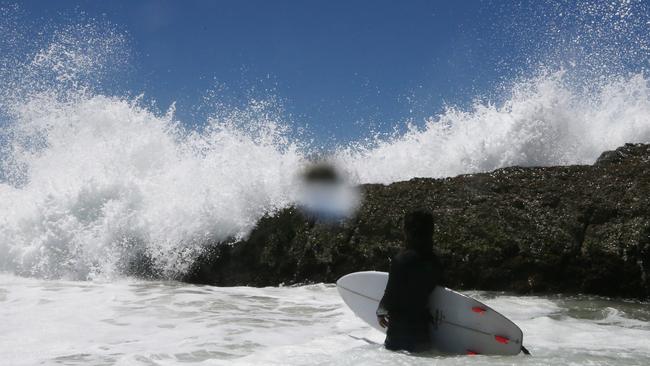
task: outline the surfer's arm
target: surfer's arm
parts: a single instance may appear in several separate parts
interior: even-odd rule
[[[380,301],[380,302],[376,311],[377,320],[380,325],[385,329],[388,325],[388,310],[386,307],[386,301],[388,293],[388,285],[385,291],[384,295]],[[389,276],[389,280],[390,282],[390,278]]]
[[[385,294],[382,298],[376,311],[377,320],[381,327],[386,328],[388,325],[388,311],[385,306],[384,303],[385,303],[384,298],[386,297]]]
[[[376,315],[379,316],[383,316],[388,315],[388,310],[386,306],[386,292],[380,301],[380,302],[376,311]]]
[[[395,273],[398,272],[398,261],[394,259],[391,263],[389,271],[389,275],[388,280],[384,294],[380,302],[376,312],[379,324],[383,327],[386,327],[388,324],[388,316],[393,307],[394,300],[393,298],[396,292],[396,286],[398,286],[398,281],[395,279],[399,276]]]
[[[377,310],[377,315],[379,315],[381,310],[381,314],[388,314],[388,312],[392,310],[393,297],[395,292],[396,280],[396,264],[394,260],[393,260],[390,266],[389,274],[387,284],[384,293]]]

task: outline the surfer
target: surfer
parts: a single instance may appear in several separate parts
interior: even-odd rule
[[[440,282],[442,275],[442,269],[438,258],[433,251],[433,231],[434,227],[433,216],[429,210],[419,209],[405,214],[403,226],[404,238],[404,247],[391,261],[387,286],[376,313],[380,325],[388,330],[384,344],[388,350],[405,350],[411,352],[419,352],[431,349],[431,343],[428,324],[432,318],[427,307],[429,295]]]

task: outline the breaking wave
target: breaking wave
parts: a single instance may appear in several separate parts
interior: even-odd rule
[[[246,101],[242,107],[219,108],[205,121],[178,121],[173,106],[162,112],[141,97],[107,93],[102,87],[115,71],[129,66],[128,37],[108,24],[92,22],[57,29],[41,44],[24,39],[5,9],[0,27],[4,38],[0,42],[0,115],[0,270],[24,275],[51,278],[89,279],[124,274],[134,262],[148,260],[161,276],[172,277],[185,271],[206,244],[245,236],[261,217],[296,202],[299,182],[296,175],[317,151],[292,130],[291,124],[274,98]],[[629,142],[650,142],[650,91],[644,67],[648,65],[648,28],[636,26],[649,20],[647,13],[621,12],[629,2],[622,2],[620,7],[610,11],[637,32],[632,44],[609,44],[602,56],[609,62],[594,67],[594,53],[571,58],[568,63],[542,63],[526,75],[517,75],[503,86],[507,92],[493,102],[478,101],[470,108],[448,107],[443,113],[429,118],[423,125],[411,124],[406,132],[338,147],[330,156],[359,183],[386,183],[418,177],[441,177],[487,171],[512,165],[533,166],[592,163],[601,152]],[[579,29],[582,39],[602,38],[613,32],[626,32],[631,29],[621,26],[606,33]],[[619,60],[632,57],[636,67],[618,70]]]
[[[444,177],[467,173],[484,172],[507,166],[543,166],[593,163],[600,153],[620,146],[628,142],[650,142],[650,91],[647,78],[642,74],[612,78],[595,90],[587,94],[567,83],[565,71],[558,71],[516,83],[510,96],[503,104],[477,103],[468,111],[450,108],[440,115],[428,119],[423,129],[411,125],[407,132],[387,139],[378,138],[371,146],[357,145],[343,148],[335,154],[340,162],[358,176],[359,182],[375,182],[386,183],[418,177]]]

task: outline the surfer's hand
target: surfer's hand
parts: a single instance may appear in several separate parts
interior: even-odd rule
[[[383,328],[384,328],[388,327],[389,321],[388,316],[386,315],[378,315],[377,318],[379,325]]]

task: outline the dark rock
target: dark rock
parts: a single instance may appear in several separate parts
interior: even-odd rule
[[[612,151],[604,151],[596,161],[594,165],[601,166],[612,164],[616,164],[624,162],[630,162],[634,160],[647,162],[650,158],[650,145],[646,144],[628,144],[630,143],[624,145],[624,146]]]
[[[632,298],[648,299],[650,291],[650,145],[628,144],[612,152],[604,152],[594,166],[533,167],[510,167],[491,172],[440,179],[418,178],[385,186],[376,184],[362,185],[363,203],[355,217],[338,225],[318,222],[303,216],[298,210],[289,207],[261,220],[245,241],[216,243],[208,248],[184,280],[221,286],[238,285],[260,286],[312,282],[333,282],[342,275],[359,270],[387,270],[390,258],[401,246],[401,220],[406,211],[419,207],[431,208],[436,220],[435,239],[445,270],[445,284],[452,288],[514,291],[520,293],[560,292],[585,293]]]

